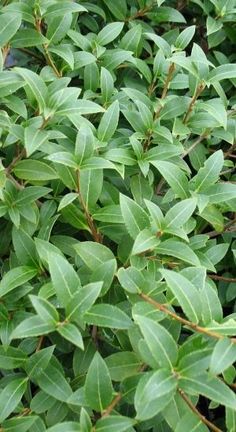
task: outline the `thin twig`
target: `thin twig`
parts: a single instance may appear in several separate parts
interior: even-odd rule
[[[232,283],[236,282],[236,278],[227,277],[221,276],[211,274],[207,276],[213,280],[216,280],[228,282]]]
[[[219,232],[215,230],[210,232],[204,233],[205,234],[209,236],[210,238],[215,237],[224,233],[231,230],[228,229],[233,225],[234,225],[236,221],[236,216],[235,218],[231,220],[231,221],[226,224],[223,231]]]
[[[200,326],[178,315],[174,312],[170,311],[167,307],[160,303],[156,301],[147,295],[141,292],[140,296],[142,299],[156,307],[159,310],[163,312],[175,320],[197,332],[201,333],[207,336],[217,339],[223,339],[225,336],[221,334]],[[236,344],[236,338],[229,338],[232,343]]]
[[[110,414],[118,403],[119,403],[122,397],[122,394],[120,393],[118,393],[111,403],[102,414],[102,418],[109,416]]]
[[[198,98],[204,89],[205,88],[205,84],[204,83],[200,83],[197,88],[193,96],[187,111],[184,117],[183,122],[185,124],[186,124],[192,112],[196,102]]]
[[[181,397],[189,407],[190,408],[192,412],[194,412],[204,424],[209,427],[210,430],[214,432],[223,432],[222,430],[217,427],[204,416],[203,416],[192,402],[188,397],[183,390],[179,388],[178,391]]]
[[[44,336],[42,336],[44,335],[40,336],[36,349],[36,352],[39,352],[41,349],[42,345],[44,341]]]

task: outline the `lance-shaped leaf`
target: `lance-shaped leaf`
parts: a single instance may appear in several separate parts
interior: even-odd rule
[[[166,214],[165,217],[165,221],[166,227],[171,227],[178,228],[182,226],[188,221],[195,209],[196,208],[197,200],[193,198],[183,200],[178,203],[171,208]]]
[[[101,356],[97,351],[88,369],[88,370],[85,382],[85,395],[87,402],[91,408],[98,412],[101,412],[111,403],[113,391],[112,384],[108,368],[105,362]]]
[[[2,391],[0,395],[0,422],[2,423],[14,410],[17,406],[21,399],[26,389],[28,378],[23,377],[23,378],[14,379],[8,384],[6,386]]]
[[[234,363],[236,359],[236,345],[229,340],[231,339],[226,338],[218,341],[215,346],[211,357],[210,370],[211,374],[218,375],[225,371],[228,367]]]
[[[21,15],[16,13],[2,13],[0,17],[0,47],[4,47],[10,40],[12,38],[19,28],[21,24]]]
[[[161,270],[161,272],[164,277],[166,281],[168,286],[178,301],[183,310],[186,315],[192,322],[197,323],[201,318],[201,308],[202,310],[201,301],[201,295],[195,287],[187,278],[180,274],[174,271],[166,270]]]
[[[193,183],[196,191],[201,191],[205,189],[213,184],[217,181],[222,168],[223,167],[224,159],[222,150],[218,150],[209,157],[202,168],[201,168],[197,174],[192,180]]]
[[[132,322],[130,318],[123,311],[117,307],[112,305],[103,303],[104,304],[98,304],[93,306],[84,316],[84,320],[89,324],[105,327],[119,329],[127,329],[132,326]]]
[[[106,142],[110,140],[116,131],[119,119],[119,105],[118,101],[114,101],[110,106],[106,112],[104,113],[99,125],[97,133],[97,136],[100,141]]]
[[[63,375],[59,368],[56,367],[49,364],[47,368],[43,370],[39,377],[37,378],[37,382],[39,386],[43,391],[59,401],[66,402],[68,398],[72,395],[72,390],[66,379]]]
[[[152,354],[157,363],[162,367],[170,370],[177,361],[178,351],[176,343],[170,333],[166,329],[165,327],[149,318],[138,315],[134,316],[136,322],[137,322],[147,344]]]
[[[4,275],[0,283],[0,297],[1,297],[7,294],[13,290],[17,287],[22,285],[26,283],[26,282],[30,280],[37,274],[38,270],[32,267],[26,266],[20,266],[11,270]]]
[[[218,378],[212,376],[207,373],[203,373],[195,377],[188,376],[180,378],[179,385],[183,390],[192,395],[196,395],[200,394],[226,407],[236,410],[236,397],[232,390]]]
[[[137,413],[137,419],[142,421],[147,420],[153,417],[165,408],[175,394],[177,385],[177,379],[170,371],[163,369],[157,370],[159,371],[145,373],[139,382],[135,394],[135,398],[134,402]]]
[[[177,166],[170,162],[164,161],[150,161],[158,170],[166,181],[170,186],[175,194],[179,197],[183,199],[188,198],[188,181],[186,176],[181,169]]]
[[[147,213],[134,201],[128,197],[120,193],[120,200],[121,212],[127,229],[130,235],[135,239],[138,234],[144,229],[148,227],[150,223]]]
[[[176,240],[169,239],[160,243],[156,248],[156,253],[159,254],[170,256],[177,258],[183,261],[191,264],[195,266],[200,266],[200,262],[197,256],[188,245],[183,242],[178,241]]]
[[[79,277],[71,264],[63,257],[58,254],[51,253],[48,260],[49,264],[49,269],[51,276],[53,285],[57,295],[58,299],[63,307],[66,307],[69,302],[73,297],[75,293],[79,290],[81,286]]]

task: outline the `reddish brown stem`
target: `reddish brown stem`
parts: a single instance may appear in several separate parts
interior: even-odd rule
[[[207,426],[208,426],[211,431],[216,432],[223,432],[222,430],[217,427],[204,416],[200,413],[200,412],[188,397],[182,389],[178,389],[178,392],[187,405],[188,405],[192,412],[196,414],[202,422],[203,423]]]
[[[232,283],[236,282],[236,278],[227,277],[221,276],[211,274],[207,276],[213,280],[216,280],[228,282]]]
[[[109,416],[117,404],[118,404],[122,397],[122,394],[120,393],[118,393],[111,403],[102,414],[102,418]]]

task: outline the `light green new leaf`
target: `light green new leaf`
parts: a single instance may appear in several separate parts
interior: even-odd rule
[[[135,239],[138,234],[143,230],[148,227],[149,227],[150,223],[147,213],[134,201],[128,197],[120,193],[120,203],[122,216],[127,229],[131,237]]]
[[[103,115],[98,128],[97,132],[97,136],[100,141],[105,142],[109,141],[111,139],[115,132],[117,128],[119,119],[119,105],[118,101],[116,101],[112,103],[108,109]]]
[[[49,265],[49,269],[53,285],[57,296],[59,301],[63,307],[66,307],[67,305],[73,297],[76,292],[78,292],[81,286],[80,280],[78,275],[71,264],[63,257],[58,254],[50,253],[49,259],[48,261]]]
[[[161,369],[155,372],[149,372],[145,373],[139,382],[135,394],[134,404],[137,412],[137,419],[142,421],[150,419],[156,415],[165,408],[171,399],[174,395],[176,391],[177,383],[177,379],[169,370]]]
[[[179,382],[179,386],[186,392],[192,395],[196,395],[200,394],[226,407],[236,410],[236,397],[232,390],[218,378],[211,376],[207,373],[203,373],[195,377],[188,376],[180,378]]]
[[[177,361],[178,353],[177,345],[170,333],[160,324],[156,322],[149,318],[135,314],[134,318],[138,325],[151,352],[153,357],[158,364],[162,367],[170,370]]]
[[[113,390],[112,384],[108,368],[105,362],[101,356],[97,351],[90,365],[87,374],[85,382],[85,395],[87,402],[91,408],[98,412],[102,413],[105,408],[110,404],[112,400]]]
[[[10,292],[15,289],[15,288],[24,284],[28,281],[32,279],[37,273],[37,269],[27,266],[19,266],[7,272],[3,277],[0,283],[0,297],[2,297]]]
[[[0,395],[0,422],[2,423],[14,410],[17,406],[21,399],[26,389],[27,385],[28,378],[23,377],[25,378],[20,378],[12,380],[2,391]]]
[[[226,338],[218,341],[215,346],[211,357],[210,369],[209,369],[212,374],[217,375],[221,374],[223,372],[231,365],[236,361],[236,345],[231,342],[230,339]]]
[[[127,329],[132,326],[132,322],[130,318],[123,311],[117,307],[112,305],[103,303],[104,304],[98,304],[92,307],[89,311],[85,313],[84,318],[85,322],[92,325],[96,325],[101,327],[105,327],[117,329]]]
[[[169,288],[170,288],[187,317],[193,322],[198,323],[201,318],[201,295],[195,287],[187,278],[180,274],[174,271],[166,270],[160,270],[165,279]]]

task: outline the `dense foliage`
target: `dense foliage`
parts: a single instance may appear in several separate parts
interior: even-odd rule
[[[236,38],[236,0],[96,0],[92,1],[52,0],[2,0],[0,12],[0,132],[1,136],[0,195],[0,249],[1,269],[0,298],[0,432],[130,432],[134,431],[177,432],[236,431],[236,337],[235,219],[236,205],[236,177],[234,169],[236,138],[236,70],[234,46]]]

